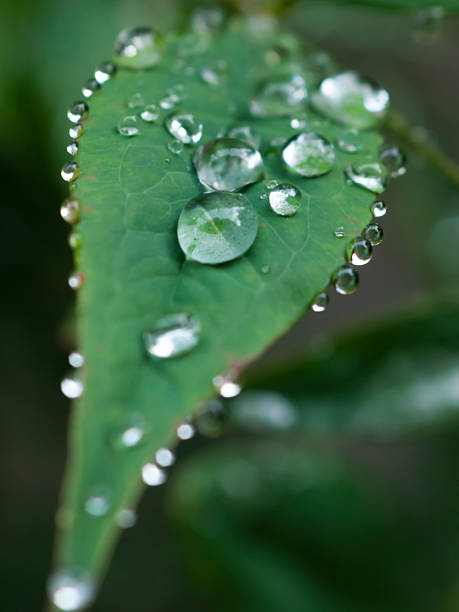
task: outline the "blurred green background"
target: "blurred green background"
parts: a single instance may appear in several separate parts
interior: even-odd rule
[[[199,438],[180,449],[170,488],[146,492],[136,527],[124,534],[95,611],[250,610],[372,611],[417,610],[452,612],[459,609],[458,499],[456,477],[459,466],[459,427],[451,425],[397,439],[299,439],[292,437],[269,440],[235,433],[217,442]],[[4,494],[2,593],[5,610],[31,612],[43,608],[44,585],[51,561],[53,519],[64,465],[69,404],[59,391],[59,381],[66,370],[66,355],[72,348],[72,294],[65,281],[72,267],[67,228],[57,212],[67,189],[58,176],[69,138],[65,112],[97,65],[110,56],[114,38],[121,28],[148,23],[161,32],[186,25],[193,2],[132,0],[24,0],[20,2],[5,1],[0,10],[0,169],[3,213],[0,234],[3,256],[3,298],[0,305]],[[328,310],[320,315],[309,313],[253,366],[260,370],[280,358],[327,346],[340,333],[404,308],[420,299],[430,299],[458,284],[459,190],[410,151],[407,176],[392,183],[384,196],[390,213],[382,220],[386,238],[370,265],[361,271],[361,286],[354,296],[333,296]],[[335,55],[340,65],[369,74],[391,92],[393,106],[452,157],[458,158],[459,104],[459,17],[450,14],[429,36],[421,31],[416,13],[383,11],[340,2],[310,1],[287,6],[280,18],[304,40]],[[236,489],[241,492],[240,475],[258,472],[259,494],[234,495],[222,492],[214,482],[225,465],[235,470]],[[307,492],[289,488],[289,475],[311,469],[316,476]],[[276,457],[282,457],[284,473],[271,467]],[[261,3],[241,2],[249,10]],[[213,466],[204,479],[202,466]],[[172,508],[166,520],[164,506]]]

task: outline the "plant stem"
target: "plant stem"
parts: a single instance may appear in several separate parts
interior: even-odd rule
[[[459,188],[459,164],[452,159],[439,147],[407,122],[407,120],[399,113],[395,111],[391,111],[386,122],[385,126],[388,131],[402,141],[405,146],[411,149],[423,159],[434,167],[441,174],[457,187]]]

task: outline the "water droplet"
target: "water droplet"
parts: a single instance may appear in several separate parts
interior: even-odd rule
[[[169,90],[169,92],[160,100],[159,104],[162,109],[166,110],[170,110],[176,107],[181,100],[181,96],[173,91]]]
[[[343,238],[345,235],[345,231],[344,226],[339,226],[334,230],[333,235],[337,238]]]
[[[85,82],[82,88],[82,94],[85,98],[89,98],[96,92],[100,89],[100,85],[98,81],[94,78],[92,78]]]
[[[311,309],[315,312],[321,312],[325,311],[329,303],[329,295],[325,292],[319,292],[313,299],[311,305]]]
[[[100,492],[98,492],[88,497],[85,503],[85,509],[88,514],[99,517],[105,515],[108,511],[110,507],[110,502],[107,496]]]
[[[177,231],[179,244],[182,250],[189,259],[205,264],[217,264],[230,261],[244,254],[252,245],[255,240],[258,228],[258,217],[253,207],[243,195],[223,191],[202,194],[189,201],[180,214]]]
[[[335,159],[334,146],[322,137],[312,132],[303,132],[290,139],[282,152],[282,157],[287,166],[302,176],[311,177],[320,176],[327,173],[332,169]]]
[[[235,191],[245,186],[256,182],[263,177],[263,161],[259,152],[249,144],[238,139],[220,138],[200,146],[193,156],[193,162],[200,182],[208,189],[226,191]]]
[[[359,266],[367,264],[371,259],[373,251],[373,247],[371,243],[365,238],[361,237],[357,237],[352,240],[349,244],[347,248],[346,253],[348,259],[353,265],[357,265]]]
[[[60,214],[63,220],[70,224],[74,224],[78,222],[80,215],[80,211],[81,209],[79,200],[72,198],[65,199],[60,208]]]
[[[119,527],[124,529],[133,527],[137,520],[137,515],[133,510],[129,509],[122,509],[117,513],[116,521]]]
[[[197,121],[192,114],[186,113],[184,114],[174,114],[167,118],[165,122],[166,130],[175,138],[182,143],[187,144],[197,144],[201,139],[203,131],[203,124]]]
[[[276,214],[283,216],[292,216],[296,213],[301,202],[301,193],[295,186],[288,184],[280,184],[269,192],[269,202],[272,209]]]
[[[76,290],[80,289],[83,285],[85,280],[85,277],[83,273],[79,272],[75,272],[70,275],[68,279],[68,284],[71,289]]]
[[[137,108],[144,107],[145,105],[144,99],[142,94],[140,93],[133,93],[129,98],[127,102],[127,106],[130,108]]]
[[[241,391],[241,386],[233,380],[231,375],[219,375],[214,377],[213,382],[214,387],[218,392],[221,397],[228,398],[236,397]]]
[[[141,119],[146,122],[154,122],[158,119],[159,115],[159,110],[156,104],[150,104],[146,106],[145,106],[141,113],[140,114]]]
[[[332,277],[332,281],[334,285],[337,292],[343,295],[351,294],[357,289],[359,281],[359,277],[357,271],[353,269],[350,265],[344,265],[337,269]]]
[[[268,274],[270,271],[270,266],[268,265],[263,265],[261,268],[261,272],[264,274]]]
[[[157,464],[162,467],[169,467],[173,465],[175,461],[175,455],[170,449],[166,448],[160,448],[155,454],[155,459]]]
[[[299,75],[280,77],[276,79],[271,79],[260,82],[256,88],[254,98],[251,100],[250,107],[251,114],[257,117],[269,117],[290,115],[297,111],[299,107],[304,105],[307,95],[306,83],[303,77]]]
[[[69,134],[70,138],[74,139],[78,139],[83,133],[84,129],[82,125],[78,123],[74,125],[72,125],[69,129]]]
[[[353,71],[346,71],[327,78],[323,80],[317,92],[312,95],[312,104],[322,113],[334,119],[357,128],[367,128],[378,124],[384,118],[389,106],[389,95],[387,91],[381,88],[373,81]]]
[[[71,367],[75,368],[79,368],[83,366],[84,364],[84,359],[83,355],[79,352],[78,351],[74,351],[70,353],[68,357],[68,361]]]
[[[267,181],[266,181],[265,185],[268,190],[271,190],[277,187],[279,183],[278,183],[277,179],[272,179]]]
[[[299,130],[297,129],[301,129],[303,130],[307,128],[308,123],[306,119],[302,119],[294,118],[290,121],[290,126],[294,129]]]
[[[117,126],[118,131],[121,135],[131,137],[136,135],[140,132],[137,123],[137,118],[134,114],[129,116],[126,116],[120,120]]]
[[[227,77],[228,71],[228,63],[224,60],[218,60],[203,67],[200,71],[200,76],[203,81],[209,85],[216,87]]]
[[[78,177],[79,171],[79,165],[75,162],[68,162],[61,168],[61,176],[64,181],[69,182],[73,182]]]
[[[175,140],[175,139],[168,142],[167,147],[169,151],[176,155],[179,155],[183,150],[183,143],[178,140]]]
[[[115,44],[114,50],[117,64],[121,67],[135,69],[144,69],[149,68],[157,64],[161,57],[159,35],[150,28],[146,27],[138,27],[124,30],[119,34]]]
[[[397,178],[406,174],[406,157],[403,151],[398,146],[385,144],[380,148],[380,160],[385,166],[391,178]]]
[[[86,117],[89,111],[89,108],[86,102],[82,101],[77,101],[71,106],[67,112],[67,116],[69,120],[73,123],[77,123]]]
[[[228,131],[227,137],[233,139],[237,139],[251,145],[254,149],[258,149],[260,145],[261,141],[260,136],[254,132],[250,126],[245,125],[235,127]]]
[[[68,239],[68,243],[71,248],[74,249],[80,248],[82,244],[82,236],[80,232],[74,230],[69,234]]]
[[[196,423],[198,431],[202,435],[210,437],[217,437],[224,431],[227,420],[227,412],[223,404],[220,400],[216,399],[210,401],[205,407],[203,411],[197,416]]]
[[[190,21],[191,29],[198,34],[205,35],[215,33],[220,29],[223,24],[225,15],[223,11],[219,8],[209,8],[199,7],[193,10]]]
[[[112,78],[116,73],[117,69],[115,65],[112,61],[103,62],[95,72],[94,76],[96,80],[99,84],[103,84]]]
[[[70,399],[75,399],[81,396],[83,392],[83,384],[78,375],[74,372],[71,372],[63,378],[60,384],[60,389],[64,396]]]
[[[200,333],[200,324],[197,318],[183,313],[179,313],[166,316],[158,321],[154,329],[143,334],[144,345],[148,354],[153,357],[164,359],[177,357],[186,353],[193,349],[198,344]]]
[[[142,478],[145,484],[149,486],[158,486],[162,484],[166,481],[167,477],[166,473],[156,465],[152,463],[148,463],[143,466],[142,471]]]
[[[80,610],[88,605],[94,599],[94,587],[91,581],[85,576],[73,572],[61,570],[55,573],[50,577],[47,587],[49,596],[54,605],[60,610],[67,611],[73,611]]]
[[[110,433],[109,441],[112,447],[116,450],[123,450],[137,447],[145,438],[146,433],[145,422],[143,415],[139,413],[132,413],[127,415],[123,415],[122,420],[117,429]]]
[[[372,203],[370,207],[371,212],[374,217],[378,218],[383,216],[386,214],[387,210],[386,204],[382,201],[377,201],[373,203]]]
[[[72,141],[72,142],[68,144],[66,148],[68,154],[73,155],[73,156],[77,154],[79,145],[77,141]]]
[[[192,438],[195,434],[195,429],[192,424],[187,423],[183,423],[178,426],[176,431],[177,435],[178,438],[182,440],[188,440]]]
[[[337,141],[338,148],[343,151],[349,153],[354,153],[362,150],[363,146],[363,142],[362,137],[358,130],[354,128],[352,128],[343,132],[342,132]]]
[[[363,233],[362,231],[362,236],[368,240],[373,246],[378,245],[382,242],[383,238],[383,229],[379,224],[375,223],[371,223],[365,227]]]
[[[362,187],[374,193],[378,194],[383,192],[386,186],[388,178],[388,173],[386,168],[381,162],[363,162],[357,164],[346,166],[346,175],[353,183]]]

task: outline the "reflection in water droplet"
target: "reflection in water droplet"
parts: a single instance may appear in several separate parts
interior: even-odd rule
[[[219,375],[214,377],[213,384],[216,389],[221,397],[228,398],[236,397],[241,391],[241,387],[239,384],[232,380],[230,376],[225,376]]]
[[[197,121],[192,114],[185,113],[183,114],[174,114],[168,117],[165,122],[166,128],[172,136],[182,143],[187,144],[197,144],[201,139],[203,131],[203,124]]]
[[[237,139],[251,145],[254,149],[258,149],[260,145],[261,140],[259,135],[254,132],[250,126],[243,125],[235,127],[228,131],[227,137],[233,139]]]
[[[361,135],[356,128],[352,128],[343,132],[342,132],[337,141],[338,148],[343,151],[349,153],[354,153],[362,150],[363,146],[363,141]]]
[[[63,180],[67,182],[71,182],[75,181],[78,176],[79,172],[79,167],[77,163],[72,161],[67,163],[62,167],[61,172],[61,176]]]
[[[60,208],[60,214],[63,220],[70,224],[74,224],[78,222],[81,208],[78,200],[71,198],[67,198],[62,204]]]
[[[158,119],[159,115],[159,110],[156,104],[150,104],[146,106],[145,106],[141,113],[140,114],[141,119],[146,122],[150,122],[148,123],[154,122]]]
[[[124,529],[133,527],[137,520],[137,515],[133,510],[129,509],[122,509],[117,513],[116,521],[119,527]]]
[[[345,235],[345,231],[344,226],[339,226],[334,230],[333,235],[337,238],[343,238]]]
[[[78,124],[72,125],[69,129],[69,134],[70,138],[74,139],[78,139],[82,134],[84,130],[83,126],[81,124],[77,123]]]
[[[73,572],[61,570],[52,575],[48,581],[47,588],[49,596],[54,605],[60,610],[67,611],[75,611],[80,610],[88,605],[93,600],[94,594],[94,587],[91,581],[86,577]]]
[[[131,137],[136,135],[140,132],[137,123],[137,118],[134,114],[130,116],[126,116],[120,120],[117,126],[118,131],[121,135]]]
[[[183,313],[179,313],[166,316],[158,321],[152,331],[148,331],[143,334],[143,339],[146,350],[150,356],[162,359],[177,357],[190,351],[199,343],[200,329],[200,324],[197,318]]]
[[[383,216],[387,213],[387,209],[386,204],[382,201],[375,201],[377,202],[372,203],[370,207],[371,212],[374,217],[378,218]]]
[[[143,95],[138,92],[133,94],[128,98],[127,105],[130,108],[141,108],[145,106]]]
[[[367,264],[371,259],[373,251],[373,246],[367,239],[362,237],[358,237],[353,239],[349,244],[347,248],[346,253],[348,259],[353,265],[357,265],[359,266]]]
[[[160,46],[158,34],[148,27],[138,27],[124,30],[120,33],[116,41],[114,50],[117,64],[121,67],[135,69],[142,69],[149,68],[157,64],[161,57]]]
[[[378,194],[383,192],[386,186],[388,178],[388,173],[386,168],[381,162],[365,162],[346,166],[346,174],[353,183],[362,187],[374,193]]]
[[[71,106],[67,112],[67,116],[69,120],[73,123],[77,123],[81,120],[85,118],[88,114],[89,108],[86,102],[82,101],[77,101]]]
[[[167,477],[166,473],[156,465],[152,463],[148,463],[143,466],[142,471],[142,478],[145,484],[149,486],[158,486],[162,484],[166,481]]]
[[[292,216],[296,213],[301,202],[301,193],[295,186],[288,184],[280,184],[269,192],[269,202],[272,209],[276,214],[283,216]]]
[[[319,292],[314,298],[311,304],[311,309],[315,312],[321,312],[325,311],[329,303],[329,297],[326,292]]]
[[[155,459],[157,464],[162,467],[169,467],[173,465],[175,461],[175,456],[173,452],[169,449],[165,448],[160,448],[155,454]]]
[[[311,177],[320,176],[327,173],[332,169],[335,158],[334,148],[332,144],[322,137],[312,132],[304,132],[292,137],[283,150],[282,157],[287,166],[302,176]]]
[[[65,397],[71,399],[75,399],[81,396],[83,392],[83,384],[76,373],[71,372],[65,377],[64,377],[60,384],[61,391]]]
[[[103,84],[112,78],[116,73],[117,69],[115,65],[112,61],[103,62],[95,72],[94,76],[96,80],[99,84]]]
[[[79,368],[83,366],[84,364],[84,359],[83,355],[79,352],[78,351],[74,351],[70,353],[68,357],[68,361],[71,367],[75,368]]]
[[[85,82],[82,88],[82,94],[85,98],[89,98],[96,92],[100,89],[100,85],[98,81],[94,78],[92,78]]]
[[[182,424],[178,426],[176,431],[177,435],[178,438],[182,440],[188,440],[192,438],[195,434],[195,429],[192,424],[186,423],[182,423]]]
[[[200,182],[209,189],[223,191],[234,191],[259,180],[263,177],[263,161],[259,152],[247,143],[237,139],[221,138],[209,142],[199,147],[193,156],[193,162]]]
[[[98,493],[88,497],[85,503],[85,509],[87,513],[93,516],[104,516],[108,511],[110,507],[110,503],[108,497],[102,493]]]
[[[397,178],[406,174],[406,157],[403,151],[398,146],[392,145],[383,145],[380,150],[380,160],[385,166],[391,178]]]
[[[250,110],[251,114],[257,117],[269,117],[290,115],[297,111],[299,107],[304,105],[307,95],[306,83],[303,77],[299,75],[280,77],[263,81],[256,87],[255,93],[250,105]]]
[[[193,199],[185,206],[180,215],[177,229],[178,239],[181,249],[189,259],[205,264],[217,264],[230,261],[244,254],[254,243],[258,229],[258,216],[254,209],[244,195],[221,191],[202,194]]]
[[[76,290],[80,289],[83,285],[85,280],[85,277],[83,273],[79,272],[76,272],[69,276],[68,280],[68,284],[71,289]]]
[[[367,239],[373,246],[378,245],[382,242],[383,238],[383,229],[379,224],[375,223],[371,223],[365,227],[362,233],[363,237]]]
[[[77,154],[78,150],[78,146],[79,146],[77,141],[72,141],[72,142],[68,144],[66,148],[68,154],[73,155],[73,156]]]
[[[357,271],[353,269],[350,265],[344,265],[336,270],[332,278],[333,283],[337,292],[343,295],[351,294],[357,289],[359,281],[359,277]]]

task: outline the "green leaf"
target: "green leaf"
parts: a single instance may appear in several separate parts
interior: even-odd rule
[[[141,467],[153,459],[156,449],[176,444],[176,427],[214,393],[212,379],[232,367],[239,369],[259,354],[302,315],[317,292],[326,287],[334,270],[343,264],[346,244],[370,221],[373,194],[347,182],[344,172],[347,163],[376,159],[381,141],[375,130],[363,134],[364,150],[353,155],[337,150],[333,171],[313,180],[289,173],[282,163],[280,138],[284,141],[296,133],[290,125],[290,117],[252,118],[247,111],[256,85],[262,79],[300,70],[313,85],[317,78],[303,61],[297,41],[286,35],[256,32],[236,22],[216,36],[171,36],[164,41],[162,61],[150,71],[121,71],[90,99],[90,110],[78,151],[79,176],[71,193],[82,203],[76,264],[85,281],[78,295],[79,343],[86,362],[82,372],[84,391],[73,416],[69,462],[59,524],[57,568],[84,570],[96,583],[103,571],[116,534],[116,518],[119,510],[133,505],[141,489]],[[215,267],[185,260],[176,238],[177,219],[187,202],[203,192],[190,163],[194,147],[186,145],[179,155],[168,150],[171,139],[163,124],[167,111],[156,124],[135,120],[141,132],[134,137],[121,136],[116,127],[125,116],[137,115],[140,109],[128,108],[127,101],[135,94],[141,94],[146,104],[158,103],[176,86],[184,86],[178,108],[191,114],[204,125],[203,144],[236,125],[248,125],[261,138],[266,178],[294,184],[303,194],[297,215],[287,218],[276,215],[267,204],[267,187],[261,182],[244,189],[244,194],[259,216],[259,230],[254,245],[241,258]],[[200,319],[201,336],[198,345],[186,355],[171,360],[149,359],[141,338],[167,316],[182,313]],[[301,112],[309,127],[334,143],[346,128],[329,122],[310,110]],[[145,432],[141,443],[129,448],[120,448],[119,439],[124,430],[135,425]],[[88,499],[102,491],[109,508],[100,516],[86,512]],[[217,84],[211,85],[201,74],[208,69],[220,71]],[[343,241],[334,236],[338,225],[346,235]]]
[[[459,10],[459,0],[442,0],[434,2],[430,0],[337,0],[342,3],[347,4],[356,4],[366,6],[371,6],[379,8],[402,9],[406,10],[419,11],[425,9],[431,9],[434,7],[439,7],[448,10]]]

